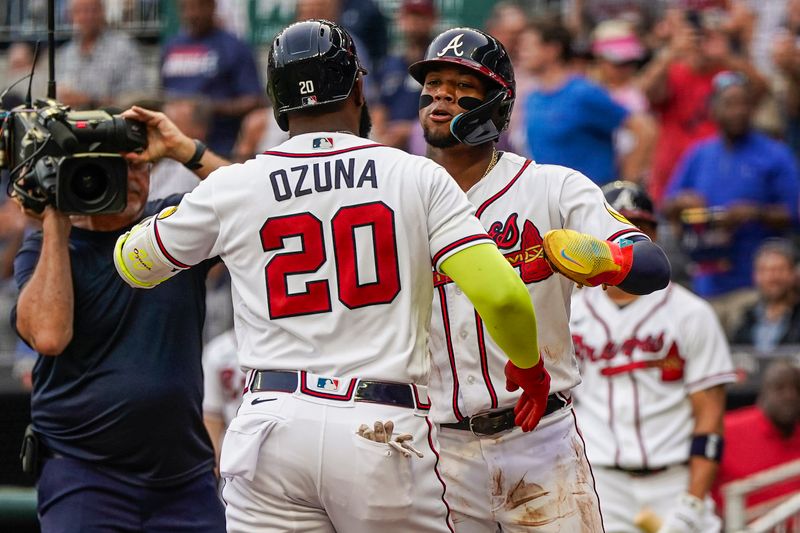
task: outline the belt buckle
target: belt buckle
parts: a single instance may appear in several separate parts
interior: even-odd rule
[[[485,435],[484,433],[477,433],[474,428],[473,424],[476,418],[482,415],[474,415],[470,417],[469,418],[469,430],[473,436],[478,437],[486,436]]]
[[[479,437],[486,436],[490,436],[499,433],[499,430],[492,433],[480,432],[476,431],[474,427],[474,423],[476,419],[487,419],[491,417],[492,413],[491,411],[484,411],[470,417],[469,418],[469,429],[473,436]]]

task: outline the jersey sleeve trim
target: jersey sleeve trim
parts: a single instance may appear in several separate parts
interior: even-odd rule
[[[187,269],[191,267],[191,265],[187,265],[181,262],[176,259],[168,252],[163,244],[162,240],[160,236],[157,223],[158,221],[156,216],[153,225],[154,233],[156,240],[159,249],[166,259],[172,263],[175,266],[182,269]]]
[[[332,151],[308,153],[297,152],[267,151],[262,152],[263,155],[269,155],[279,157],[298,158],[321,157],[331,156],[363,149],[379,147],[385,147],[385,145],[377,143],[369,144]]]
[[[500,191],[482,203],[476,212],[476,216],[478,219],[488,206],[501,197],[508,191],[521,176],[532,162],[532,160],[528,159],[524,163],[518,172]]]
[[[737,381],[736,373],[732,371],[729,371],[720,373],[705,377],[695,381],[685,384],[685,387],[689,393],[692,393],[700,391],[722,384],[732,383]]]
[[[482,242],[491,243],[495,242],[485,233],[483,234],[476,234],[462,238],[445,246],[441,249],[433,256],[432,261],[434,268],[438,271],[442,261],[454,253],[463,248],[466,248]]]

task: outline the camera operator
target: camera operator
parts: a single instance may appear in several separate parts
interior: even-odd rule
[[[203,425],[201,408],[203,385],[201,359],[206,274],[212,262],[178,275],[175,281],[150,291],[135,291],[126,285],[111,266],[115,239],[141,219],[181,200],[178,195],[147,203],[151,162],[166,156],[189,165],[200,179],[227,163],[188,137],[162,114],[134,107],[123,116],[147,123],[148,148],[141,154],[124,154],[128,164],[127,208],[118,214],[69,216],[48,205],[39,216],[26,209],[24,213],[41,220],[42,230],[27,236],[15,260],[15,277],[21,292],[11,318],[20,336],[39,353],[33,372],[32,409],[32,435],[26,434],[23,458],[27,470],[37,472],[38,512],[43,533],[120,530],[129,531],[225,531],[224,512],[217,495],[212,446]]]

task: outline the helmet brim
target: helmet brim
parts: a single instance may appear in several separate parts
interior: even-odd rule
[[[443,64],[455,64],[470,69],[494,82],[507,91],[508,97],[514,97],[514,90],[508,83],[495,73],[483,65],[471,59],[448,56],[444,56],[440,58],[418,61],[409,66],[408,71],[413,78],[422,85],[424,85],[426,75],[428,71],[437,68],[441,68]]]

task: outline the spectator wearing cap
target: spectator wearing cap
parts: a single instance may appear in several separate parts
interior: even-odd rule
[[[619,177],[631,181],[641,181],[649,166],[648,155],[655,138],[655,126],[647,114],[631,112],[614,101],[605,89],[572,72],[569,65],[572,51],[572,39],[568,30],[558,22],[534,22],[526,29],[527,67],[537,78],[537,86],[525,100],[526,136],[530,155],[539,163],[563,165],[578,170],[600,185]],[[613,145],[613,133],[620,127],[630,130],[635,138],[635,148],[622,160],[616,163]]]
[[[683,242],[700,243],[693,251],[697,263],[692,276],[694,290],[712,303],[729,335],[745,308],[754,300],[755,292],[752,288],[753,260],[758,246],[765,238],[777,236],[789,229],[797,218],[800,189],[797,165],[791,152],[787,146],[756,131],[752,128],[753,87],[742,73],[725,71],[715,76],[712,83],[711,115],[720,133],[697,143],[689,149],[676,168],[666,193],[664,211],[675,223],[683,223],[684,236],[688,233],[693,238]]]
[[[421,86],[408,72],[409,65],[422,59],[431,40],[437,21],[437,12],[432,0],[403,0],[396,14],[396,25],[402,35],[403,43],[400,53],[388,56],[385,60],[378,76],[380,97],[372,109],[375,137],[385,144],[408,151],[410,138],[418,122],[419,101]],[[420,128],[417,140],[424,146]]]
[[[719,25],[719,18],[692,11],[688,13],[671,11],[669,18],[665,19],[667,43],[643,69],[640,79],[641,85],[659,122],[660,130],[653,157],[653,166],[648,185],[650,195],[660,207],[668,181],[676,164],[689,146],[696,141],[713,135],[716,131],[714,123],[709,115],[708,100],[711,93],[711,81],[716,74],[724,70],[735,70],[744,72],[752,82],[752,97],[757,100],[765,91],[765,83],[751,64],[745,59],[734,54],[729,37]]]
[[[795,251],[790,241],[779,239],[768,239],[759,248],[755,255],[753,277],[754,284],[758,293],[758,301],[746,309],[741,324],[736,328],[732,339],[732,343],[752,345],[761,353],[768,354],[781,344],[800,344],[800,305],[796,288]]]
[[[629,22],[619,19],[612,19],[600,23],[593,32],[592,41],[592,52],[596,60],[596,80],[607,89],[612,99],[630,112],[645,113],[649,111],[649,105],[646,97],[637,82],[636,74],[647,52]],[[634,148],[635,139],[630,131],[623,129],[617,132],[614,143],[618,160],[624,157]]]

